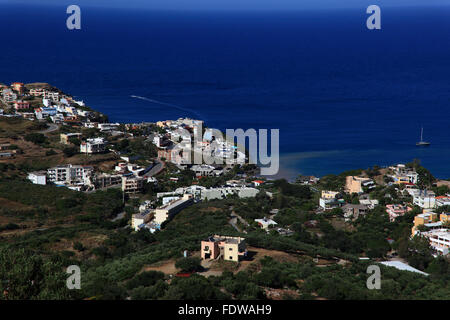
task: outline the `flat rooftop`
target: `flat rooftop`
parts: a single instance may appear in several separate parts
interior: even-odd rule
[[[181,199],[174,200],[156,209],[163,209],[170,210],[175,208],[179,205],[183,203],[191,200],[191,198],[179,198]]]
[[[144,218],[150,214],[154,213],[152,212],[154,211],[148,210],[140,213],[133,214],[133,218],[137,219],[142,218]]]
[[[425,232],[424,232],[421,234],[428,235],[435,237],[439,237],[445,239],[449,239],[450,241],[450,231],[447,229],[434,229],[436,230],[432,230]]]
[[[216,236],[211,236],[209,237],[205,240],[203,241],[216,242],[223,242],[227,243],[238,244],[244,240],[246,239],[239,237],[234,237],[220,236],[214,235]]]
[[[417,269],[407,264],[400,261],[385,261],[380,263],[383,264],[383,265],[396,268],[396,269],[404,271],[408,271],[418,273],[423,275],[428,276],[428,274]]]

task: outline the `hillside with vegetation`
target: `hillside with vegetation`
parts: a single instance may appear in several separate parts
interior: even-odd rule
[[[263,180],[255,197],[246,198],[230,195],[223,199],[197,201],[161,225],[161,229],[151,233],[145,228],[135,232],[131,225],[133,215],[140,212],[140,207],[146,200],[156,207],[162,204],[157,194],[191,186],[218,188],[237,178],[247,185],[254,183],[257,167],[253,165],[235,166],[217,176],[197,176],[194,171],[158,158],[158,149],[149,138],[152,133],[167,134],[166,130],[153,124],[136,128],[120,125],[119,135],[108,134],[93,128],[63,124],[55,125],[48,121],[32,121],[10,117],[0,117],[0,145],[4,144],[13,157],[0,159],[0,299],[320,299],[449,299],[450,270],[448,257],[436,256],[425,238],[410,235],[414,217],[423,212],[421,208],[411,204],[412,199],[403,185],[393,183],[389,169],[377,167],[349,171],[336,175],[327,175],[309,185],[302,176],[295,183],[284,180]],[[154,177],[157,183],[146,182],[139,194],[125,194],[120,184],[106,188],[91,189],[85,192],[76,191],[50,183],[46,185],[32,184],[27,178],[28,173],[63,164],[88,165],[103,173],[114,173],[115,165],[124,156],[134,159],[135,164],[145,169],[158,161],[162,168]],[[322,192],[332,191],[342,195],[342,203],[357,206],[363,199],[360,194],[346,192],[346,179],[351,175],[374,180],[374,187],[362,190],[365,197],[378,203],[365,214],[350,220],[341,206],[323,211],[318,207]],[[206,261],[200,258],[200,242],[213,235],[245,237],[249,257],[239,262],[218,260]],[[438,197],[450,193],[449,185],[436,179],[417,160],[406,165],[418,174],[417,187],[434,191]],[[102,136],[109,145],[104,152],[86,155],[79,152],[81,140]],[[379,264],[382,273],[381,290],[369,290],[366,285],[368,265]],[[77,264],[81,269],[81,290],[69,290],[66,286],[66,267]],[[428,276],[384,266],[378,263],[395,258],[429,274]],[[386,210],[386,204],[406,204],[412,209],[392,222]],[[264,231],[255,219],[271,218],[277,225]],[[60,133],[81,132],[80,138],[71,138],[67,144],[60,143]],[[439,213],[449,212],[450,208],[445,206],[435,210]]]
[[[0,244],[0,274],[10,282],[0,284],[2,291],[9,287],[8,298],[25,299],[85,299],[212,299],[447,299],[449,295],[449,280],[448,260],[431,258],[425,254],[411,259],[425,264],[425,270],[432,275],[427,277],[382,266],[382,290],[368,290],[366,286],[368,261],[359,261],[358,256],[365,254],[374,259],[383,257],[391,249],[385,239],[392,236],[401,248],[403,241],[416,250],[424,244],[410,243],[405,236],[410,228],[408,216],[391,225],[382,210],[376,210],[370,215],[353,223],[350,229],[339,223],[339,212],[325,216],[318,216],[311,212],[314,196],[307,186],[287,185],[286,180],[274,181],[268,189],[278,193],[273,199],[263,194],[254,199],[240,199],[232,198],[199,203],[182,211],[159,232],[151,234],[147,231],[134,232],[126,227],[132,211],[127,203],[126,216],[114,222],[110,219],[123,209],[120,191],[96,192],[88,195],[51,186],[39,190],[28,182],[8,179],[0,181],[1,198],[23,209],[18,211],[2,208],[1,218],[17,222],[23,232],[8,234],[15,226],[3,225]],[[187,278],[173,277],[153,267],[168,261],[179,262],[185,249],[196,257],[200,241],[212,234],[240,235],[246,237],[250,252],[264,248],[266,255],[247,263],[224,262],[215,268],[221,271],[208,277],[198,262],[192,261],[186,269],[197,273]],[[245,218],[264,217],[273,208],[281,209],[276,218],[281,225],[291,226],[295,233],[289,238],[273,232],[266,233],[253,225],[246,226],[246,234],[239,233],[228,223],[233,210]],[[82,290],[66,290],[64,267],[74,264],[82,268]],[[52,220],[53,225],[25,233],[26,225],[39,223],[45,224]],[[318,220],[317,226],[311,228],[304,224],[312,219]],[[181,262],[174,266],[179,271],[185,271]],[[7,265],[8,261],[21,261],[13,267]],[[31,279],[35,284],[30,288]]]

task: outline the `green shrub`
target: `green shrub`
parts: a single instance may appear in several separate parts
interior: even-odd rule
[[[197,257],[188,257],[184,258],[178,259],[175,265],[177,268],[181,269],[182,272],[194,272],[198,271],[202,269],[201,264],[201,259]]]

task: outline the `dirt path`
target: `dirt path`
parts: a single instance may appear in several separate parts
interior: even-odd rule
[[[179,272],[179,271],[180,270],[175,267],[175,260],[165,260],[167,261],[162,261],[149,266],[144,267],[143,271],[158,271],[162,272],[166,274],[171,274],[173,275]]]
[[[249,253],[251,260],[241,261],[239,268],[234,272],[236,273],[245,270],[251,264],[258,261],[266,256],[272,257],[275,260],[281,262],[298,262],[298,257],[292,254],[289,254],[285,252],[274,250],[270,250],[262,248],[248,247],[247,249]]]

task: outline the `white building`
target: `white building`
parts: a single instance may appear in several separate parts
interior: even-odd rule
[[[50,116],[50,118],[52,122],[57,124],[58,123],[63,123],[64,121],[64,116],[62,114],[58,113],[56,115],[52,116]]]
[[[372,210],[373,209],[379,204],[379,201],[375,199],[361,199],[359,200],[360,204],[368,206],[368,208]]]
[[[255,220],[263,230],[267,230],[271,225],[277,225],[277,223],[271,219],[265,217],[262,219],[255,219]]]
[[[247,186],[247,181],[246,183],[245,179],[242,179],[238,180],[230,180],[226,181],[226,186],[235,187],[243,187]]]
[[[202,200],[207,200],[222,199],[230,195],[236,195],[240,198],[255,197],[260,191],[256,188],[237,186],[239,187],[230,187],[230,186],[214,188],[206,188],[202,186],[194,185],[188,187],[182,188],[178,188],[174,191],[157,193],[157,198],[165,197],[170,196],[176,196],[191,195]]]
[[[37,172],[33,172],[29,173],[27,178],[34,184],[42,185],[46,185],[47,173],[44,171],[39,171]]]
[[[49,107],[53,104],[52,103],[49,99],[44,99],[43,97],[42,102],[45,107]]]
[[[223,170],[221,169],[217,169],[213,166],[205,164],[200,164],[202,165],[194,165],[189,169],[192,171],[194,171],[197,177],[200,176],[219,176],[223,174]]]
[[[69,106],[70,105],[68,100],[65,98],[61,98],[59,102],[60,102],[60,104]]]
[[[448,196],[444,196],[436,197],[436,205],[437,207],[446,206],[450,206],[450,196],[446,195]]]
[[[162,135],[155,135],[152,140],[153,144],[155,144],[158,148],[162,146],[162,142],[163,140]]]
[[[119,123],[99,123],[98,125],[98,129],[103,132],[105,132],[114,131],[118,129],[120,125]]]
[[[420,236],[421,235],[427,238],[429,242],[431,247],[439,254],[444,255],[444,256],[449,254],[450,246],[450,230],[445,228],[440,228],[442,229],[436,229],[425,232],[420,232]]]
[[[104,139],[102,138],[95,138],[93,139],[87,139],[87,141],[80,144],[80,152],[83,153],[89,154],[98,153],[104,152],[106,149],[106,143]]]
[[[409,183],[408,184],[404,184],[405,187],[404,188],[401,192],[403,195],[409,194],[412,197],[415,192],[419,191],[419,189],[416,185]],[[405,193],[406,191],[406,194]]]
[[[56,102],[60,101],[59,100],[59,93],[57,92],[50,91],[44,90],[42,95],[44,99],[50,99]]]
[[[170,196],[176,196],[180,197],[184,195],[184,194],[188,194],[192,195],[197,198],[201,196],[202,191],[207,189],[205,187],[196,185],[191,185],[193,186],[185,187],[186,188],[181,187],[174,190],[175,191],[157,193],[157,198],[165,197]]]
[[[92,180],[91,180],[94,170],[92,166],[88,166],[74,165],[69,164],[69,165],[60,166],[52,167],[47,170],[47,177],[48,181],[58,184],[70,184],[81,183],[85,185],[92,185]]]
[[[419,190],[412,193],[413,197],[413,203],[418,206],[425,209],[431,209],[436,207],[436,201],[435,194],[433,191],[423,190]]]
[[[36,108],[34,113],[35,113],[37,119],[41,120],[51,116],[55,116],[57,113],[57,109],[52,107],[43,107],[41,108]]]
[[[83,117],[87,117],[93,113],[90,111],[77,109],[78,115],[79,115]]]
[[[155,177],[151,177],[151,176],[147,178],[147,183],[152,183],[157,184],[157,180],[158,181]]]
[[[255,188],[245,187],[223,187],[221,188],[215,188],[205,189],[201,191],[201,199],[204,200],[223,199],[230,195],[236,195],[240,198],[255,197],[259,192],[259,190]]]
[[[3,99],[5,102],[10,103],[16,100],[17,100],[18,97],[16,93],[15,93],[10,89],[4,89],[2,93]]]

